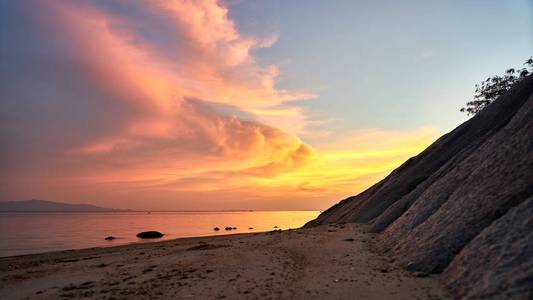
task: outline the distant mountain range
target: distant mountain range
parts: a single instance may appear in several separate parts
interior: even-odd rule
[[[0,212],[118,212],[129,211],[131,210],[121,209],[105,208],[92,205],[88,204],[74,204],[55,202],[43,200],[25,200],[21,201],[12,201],[0,202]]]

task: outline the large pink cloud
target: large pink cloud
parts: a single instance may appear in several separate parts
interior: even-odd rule
[[[313,92],[280,90],[275,86],[279,71],[276,65],[260,65],[252,54],[253,49],[269,47],[276,41],[276,33],[263,37],[243,36],[228,15],[228,8],[214,0],[179,1],[161,0],[131,1],[43,1],[13,5],[13,19],[24,17],[27,22],[23,28],[13,27],[6,48],[13,70],[5,97],[9,99],[12,115],[0,128],[7,145],[2,150],[2,198],[45,198],[68,201],[86,201],[104,205],[150,209],[255,208],[315,208],[370,184],[408,156],[423,148],[436,135],[411,131],[408,136],[423,137],[406,144],[404,140],[393,139],[398,133],[378,132],[379,139],[396,141],[383,145],[369,138],[367,133],[343,140],[341,145],[329,144],[320,149],[313,148],[301,141],[296,132],[306,128],[305,110],[292,101],[315,98]],[[400,147],[399,151],[385,151],[391,147]],[[357,154],[349,149],[355,146],[360,148]]]
[[[310,94],[279,91],[275,88],[276,66],[259,66],[250,54],[251,49],[270,46],[274,40],[271,36],[264,39],[241,36],[228,16],[228,10],[215,1],[200,1],[145,1],[134,5],[167,23],[165,35],[177,35],[176,45],[165,45],[166,48],[175,49],[175,53],[161,53],[161,44],[140,33],[148,23],[95,2],[50,1],[41,3],[39,14],[46,19],[46,35],[60,35],[59,46],[65,49],[91,87],[100,91],[125,109],[119,115],[106,116],[119,119],[106,131],[69,144],[53,160],[56,165],[52,173],[62,178],[88,178],[92,181],[120,180],[124,181],[151,180],[160,178],[161,174],[178,173],[176,177],[184,176],[181,172],[186,169],[188,174],[206,170],[226,172],[282,164],[294,156],[305,161],[306,146],[296,136],[270,126],[254,121],[254,109],[269,110],[289,100],[307,98]],[[212,104],[230,105],[233,110],[245,113],[252,119],[244,121],[233,115],[217,113]],[[106,117],[95,116],[96,123]],[[116,4],[129,5],[118,0]],[[80,100],[68,99],[73,103]]]

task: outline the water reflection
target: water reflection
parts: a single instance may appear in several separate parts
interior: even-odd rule
[[[150,213],[142,212],[112,213],[0,213],[0,256],[7,256],[59,250],[118,245],[142,241],[134,236],[141,231],[155,230],[165,233],[163,240],[186,237],[216,235],[273,230],[276,226],[281,229],[298,228],[318,215],[319,211],[277,211],[273,212],[259,211],[248,211],[244,212],[154,212]],[[113,236],[118,239],[110,241],[103,240],[107,236]],[[237,228],[229,231],[224,230],[228,226]],[[220,227],[219,232],[212,229],[216,227]]]

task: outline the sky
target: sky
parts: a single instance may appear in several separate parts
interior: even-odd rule
[[[235,209],[277,210],[321,210],[372,185],[406,160],[467,119],[458,109],[472,97],[476,83],[509,67],[519,66],[533,54],[533,1],[276,1],[200,0],[192,1],[56,0],[18,1],[0,0],[0,197],[1,201],[39,199],[146,210],[212,210]]]

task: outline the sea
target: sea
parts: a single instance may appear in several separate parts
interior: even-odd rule
[[[0,213],[0,257],[40,253],[52,251],[98,247],[105,247],[135,243],[145,243],[150,241],[137,239],[136,234],[143,231],[155,230],[164,233],[164,238],[152,240],[157,241],[188,237],[206,236],[270,231],[276,229],[292,229],[301,227],[308,221],[317,217],[320,211],[223,211],[221,212],[137,212],[53,213]],[[116,239],[109,241],[103,238],[113,235]],[[226,231],[224,227],[236,227],[236,230]],[[214,227],[219,227],[220,231],[215,231]]]

